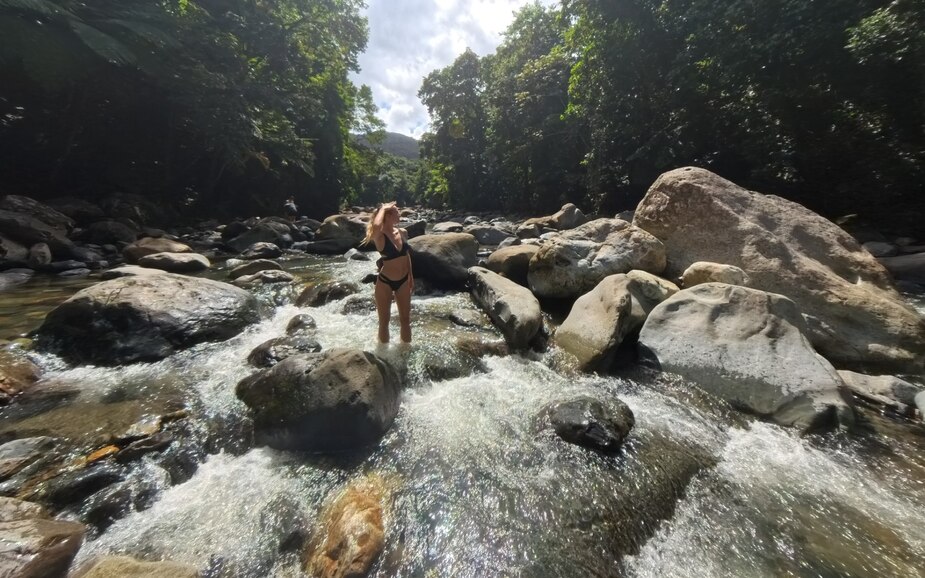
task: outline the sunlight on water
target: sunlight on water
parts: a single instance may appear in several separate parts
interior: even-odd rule
[[[221,453],[209,456],[187,482],[167,488],[162,469],[147,460],[132,476],[151,476],[163,491],[152,507],[118,521],[80,551],[79,561],[105,552],[190,563],[216,577],[300,576],[298,552],[279,550],[311,532],[321,505],[350,479],[375,472],[396,481],[386,507],[386,548],[370,575],[464,577],[504,576],[567,577],[916,576],[925,557],[925,530],[920,521],[925,497],[925,467],[920,465],[923,444],[895,440],[876,446],[843,434],[820,438],[800,438],[796,433],[740,415],[689,385],[650,374],[628,378],[567,375],[553,369],[556,351],[542,356],[484,357],[470,376],[433,380],[431,364],[457,356],[455,341],[464,336],[497,341],[501,334],[493,327],[459,327],[447,320],[452,312],[478,310],[466,293],[413,296],[414,345],[408,350],[397,345],[397,310],[392,305],[392,346],[375,348],[377,318],[369,303],[373,287],[359,281],[375,269],[372,263],[309,258],[295,268],[302,279],[357,282],[359,295],[313,308],[290,305],[288,296],[273,289],[258,292],[273,307],[268,317],[227,342],[202,344],[161,361],[115,368],[67,366],[54,356],[37,355],[47,378],[81,388],[75,407],[107,408],[128,399],[142,404],[130,411],[156,413],[181,404],[190,408],[192,420],[214,420],[221,436],[222,418],[247,416],[247,409],[235,396],[236,383],[256,370],[245,361],[255,346],[283,334],[292,316],[307,312],[318,324],[317,338],[325,350],[344,346],[376,352],[404,371],[406,387],[397,420],[379,446],[357,456],[328,459],[257,448],[238,456]],[[607,405],[618,397],[632,409],[637,423],[620,454],[607,456],[562,442],[541,416],[548,404],[581,395],[592,396]],[[357,307],[343,313],[351,298]]]

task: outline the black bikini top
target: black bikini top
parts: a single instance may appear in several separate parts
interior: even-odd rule
[[[403,238],[402,249],[398,250],[388,235],[382,234],[385,241],[383,249],[380,252],[383,261],[395,259],[404,256],[408,254],[408,243]]]

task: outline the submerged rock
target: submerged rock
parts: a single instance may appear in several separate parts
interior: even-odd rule
[[[613,400],[613,409],[607,407],[599,401],[592,398],[583,396],[575,399],[559,402],[544,410],[543,416],[551,425],[559,437],[568,442],[607,453],[618,451],[626,437],[635,424],[635,418],[629,407],[620,400]]]
[[[386,493],[381,480],[377,478],[367,478],[353,484],[344,490],[322,514],[319,526],[303,555],[303,568],[309,575],[321,578],[346,578],[366,576],[373,564],[383,551],[385,544],[385,531],[383,521],[383,509]]]
[[[738,266],[748,275],[750,287],[786,296],[796,303],[806,318],[809,339],[819,352],[834,363],[847,368],[874,366],[893,371],[920,372],[925,365],[925,321],[893,288],[889,273],[844,230],[800,205],[774,196],[748,191],[708,171],[690,167],[666,172],[652,185],[636,211],[634,223],[660,239],[666,245],[669,276],[677,276],[696,261],[707,261]]]
[[[253,411],[257,440],[278,449],[290,449],[323,452],[353,450],[376,443],[390,427],[398,411],[400,383],[394,369],[371,353],[348,349],[335,349],[323,353],[294,355],[285,359],[273,367],[242,380],[237,387],[237,395]]]
[[[839,423],[853,423],[853,412],[842,394],[843,382],[832,365],[813,350],[805,335],[806,326],[795,304],[786,297],[753,289],[716,283],[706,283],[679,292],[655,307],[643,326],[639,339],[641,355],[664,371],[679,374],[697,383],[700,387],[737,407],[772,419],[781,424],[808,430],[833,427]]]
[[[71,362],[89,362],[106,365],[156,360],[201,342],[223,340],[238,334],[245,326],[258,320],[260,315],[258,302],[251,293],[221,282],[166,273],[156,275],[125,277],[102,282],[82,290],[50,312],[39,329],[40,345],[52,349]]]

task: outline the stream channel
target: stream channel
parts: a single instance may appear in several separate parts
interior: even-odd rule
[[[370,576],[470,577],[499,576],[562,577],[925,576],[925,434],[920,424],[885,418],[867,409],[863,431],[807,436],[735,412],[685,382],[639,369],[612,376],[580,375],[567,369],[555,347],[542,354],[483,357],[481,369],[461,378],[441,379],[433,367],[458,359],[457,339],[467,335],[495,341],[501,337],[483,314],[483,324],[464,328],[447,320],[451,312],[478,311],[467,293],[415,295],[412,307],[414,345],[407,351],[395,345],[379,353],[407,367],[399,415],[380,445],[362,454],[330,458],[251,447],[242,433],[248,410],[234,395],[237,382],[254,371],[245,358],[256,345],[282,334],[293,315],[308,312],[317,322],[321,346],[371,349],[376,329],[370,286],[364,285],[346,313],[344,300],[309,309],[293,306],[297,286],[259,288],[273,313],[232,340],[194,347],[158,362],[111,368],[69,366],[51,355],[31,354],[49,381],[68,385],[80,393],[41,407],[9,407],[0,412],[0,432],[63,437],[76,453],[90,451],[102,434],[123,431],[146,415],[162,415],[183,406],[190,412],[187,438],[176,440],[170,450],[186,459],[188,474],[176,480],[153,454],[138,462],[128,477],[153,496],[146,506],[89,535],[74,564],[104,553],[193,564],[209,576],[300,577],[299,549],[285,547],[293,535],[310,530],[326,500],[350,481],[373,474],[389,488],[385,548]],[[606,403],[618,397],[631,408],[637,422],[620,454],[608,456],[565,443],[536,418],[546,405],[578,395],[589,395]],[[0,296],[0,338],[14,338],[38,326],[49,309],[96,278],[73,281],[38,279]],[[374,268],[371,263],[332,258],[286,260],[283,267],[304,281],[336,279],[358,282]],[[219,265],[207,275],[224,279],[228,269]],[[80,520],[81,511],[70,509],[59,515]]]

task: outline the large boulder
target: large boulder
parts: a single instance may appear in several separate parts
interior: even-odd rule
[[[468,277],[468,270],[477,263],[478,242],[472,235],[465,233],[445,233],[434,235],[423,235],[407,241],[412,252],[412,264],[415,277],[429,281],[435,286],[446,288],[462,288]]]
[[[58,212],[63,214],[75,221],[77,225],[84,226],[101,219],[105,216],[103,210],[95,204],[85,200],[73,197],[60,197],[49,200],[47,204]]]
[[[665,251],[661,242],[650,234],[620,219],[598,219],[562,234],[543,246],[530,261],[528,276],[529,286],[537,296],[552,298],[575,298],[593,289],[601,280],[610,275],[640,270],[655,274],[661,274],[665,267]]]
[[[281,270],[282,268],[278,262],[266,259],[258,259],[249,261],[236,266],[229,271],[228,276],[230,280],[249,275],[253,275],[262,271]]]
[[[67,521],[50,519],[47,513],[37,505],[10,498],[0,498],[0,576],[15,578],[63,578],[82,543],[85,530],[84,524]]]
[[[195,253],[179,253],[164,252],[145,255],[138,260],[138,265],[142,267],[158,269],[170,272],[179,273],[186,273],[203,271],[210,268],[211,264],[209,260],[205,256]]]
[[[193,251],[188,245],[162,237],[144,237],[127,245],[122,251],[123,256],[127,263],[134,264],[138,262],[142,257],[158,253],[189,253]]]
[[[136,240],[138,235],[137,229],[123,222],[112,220],[103,220],[92,224],[80,234],[80,240],[89,243],[100,245],[130,244]]]
[[[556,344],[576,358],[579,368],[585,370],[607,370],[611,364],[617,349],[627,336],[639,330],[654,307],[678,291],[676,286],[645,272],[633,271],[628,274],[618,274],[606,277],[590,292],[578,298],[572,307],[568,316],[555,333]]]
[[[840,422],[851,423],[854,414],[843,396],[843,382],[832,365],[813,350],[806,337],[806,325],[795,303],[786,297],[754,289],[718,283],[706,283],[677,293],[654,308],[646,320],[639,337],[640,354],[662,370],[681,375],[697,383],[704,389],[746,411],[770,418],[781,424],[808,430],[829,428]]]
[[[236,335],[247,325],[258,320],[260,315],[258,301],[250,292],[222,282],[166,273],[153,275],[128,276],[102,282],[81,290],[48,314],[39,330],[40,344],[56,351],[68,360],[108,365],[161,359],[176,351],[202,342],[223,340]]]
[[[888,272],[848,234],[834,224],[798,204],[774,196],[748,191],[706,170],[688,167],[660,175],[637,208],[634,223],[660,239],[666,246],[668,263],[667,276],[677,276],[696,261],[707,261],[738,266],[748,275],[750,287],[790,297],[806,317],[810,340],[817,350],[832,362],[847,367],[869,367],[918,372],[925,366],[925,320],[894,291]]]
[[[587,218],[573,203],[567,203],[557,212],[553,215],[528,219],[521,224],[520,228],[527,229],[532,227],[547,228],[562,230],[572,229],[581,225],[587,222]]]
[[[341,246],[345,247],[344,251],[352,247],[356,247],[360,245],[366,234],[366,220],[358,215],[350,214],[339,214],[326,217],[315,233],[315,242],[337,240],[341,242]]]
[[[0,200],[0,209],[29,215],[50,226],[61,231],[66,234],[72,230],[75,224],[73,219],[49,206],[39,202],[29,197],[14,195],[7,195]]]
[[[895,279],[905,281],[921,284],[925,284],[925,252],[911,254],[879,259],[879,262],[885,266]]]
[[[839,373],[850,392],[867,399],[882,400],[887,405],[893,406],[897,403],[910,408],[915,406],[915,396],[924,388],[897,377],[889,375],[872,376],[858,373],[847,370],[840,370]]]
[[[349,485],[322,513],[319,525],[303,554],[303,568],[311,576],[322,578],[345,578],[366,576],[385,546],[385,531],[383,521],[383,508],[387,492],[380,477],[369,477]]]
[[[469,284],[472,298],[489,316],[502,333],[510,346],[515,349],[525,349],[541,329],[543,324],[541,309],[538,301],[528,289],[487,269],[480,267],[471,267],[469,271]]]
[[[282,223],[270,220],[263,220],[249,230],[227,241],[226,245],[238,253],[243,253],[256,243],[267,243],[284,248],[291,246],[293,243],[290,227]]]
[[[513,236],[513,232],[504,230],[490,225],[478,224],[465,227],[463,232],[473,235],[481,245],[497,245],[509,237]]]
[[[0,292],[6,291],[26,283],[33,277],[35,273],[32,269],[22,268],[15,268],[0,272]]]
[[[19,264],[22,265],[26,264],[29,258],[30,247],[25,246],[0,234],[0,264],[5,263]]]
[[[30,214],[0,209],[0,235],[27,247],[40,243],[46,243],[51,249],[56,258],[69,258],[73,256],[74,243],[66,237],[64,230],[45,223]]]
[[[526,244],[503,247],[491,253],[487,259],[485,267],[523,286],[527,286],[528,273],[530,260],[539,250],[539,246]]]
[[[241,381],[237,387],[237,396],[253,411],[255,431],[258,441],[279,449],[327,452],[353,450],[376,443],[388,430],[397,414],[399,405],[399,379],[394,369],[371,353],[349,349],[333,349],[323,353],[310,353],[294,355],[283,360],[271,368],[257,373]]]

